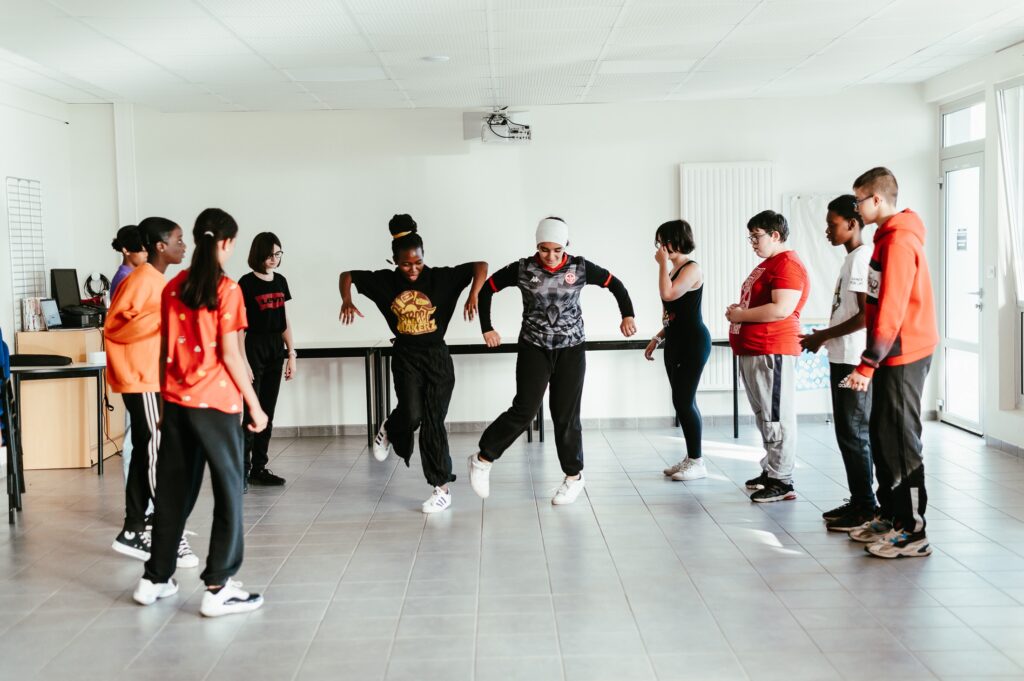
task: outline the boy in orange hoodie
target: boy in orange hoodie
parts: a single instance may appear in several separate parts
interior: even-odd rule
[[[112,544],[114,551],[142,560],[150,558],[150,534],[147,528],[146,511],[150,501],[155,496],[156,462],[159,440],[157,426],[160,416],[160,316],[161,294],[166,283],[164,273],[169,265],[180,263],[186,253],[181,228],[168,219],[152,217],[141,221],[138,230],[149,261],[138,266],[123,279],[107,313],[104,331],[107,358],[106,379],[112,391],[121,394],[130,418],[133,450],[126,481],[126,510],[124,526]],[[195,567],[199,562],[183,536],[179,550],[179,567]]]
[[[920,557],[932,553],[925,531],[926,490],[921,437],[921,403],[924,384],[938,337],[931,282],[924,250],[925,228],[916,212],[896,209],[898,185],[890,170],[878,166],[862,174],[853,184],[858,209],[865,222],[877,224],[869,270],[866,306],[867,345],[858,367],[844,381],[852,390],[865,391],[874,379],[873,398],[869,429],[877,480],[880,509],[877,518],[850,533],[851,539],[867,543],[866,552],[881,558]]]

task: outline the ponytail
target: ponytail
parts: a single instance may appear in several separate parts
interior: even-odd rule
[[[393,259],[397,262],[398,254],[404,251],[423,248],[423,241],[417,232],[418,228],[414,219],[409,214],[395,214],[389,222],[388,228],[392,238],[392,249]]]
[[[137,253],[145,250],[140,237],[139,228],[134,225],[128,225],[119,229],[116,236],[111,243],[112,249],[120,253],[125,250],[131,253]]]
[[[181,300],[188,308],[197,309],[204,307],[212,311],[217,309],[219,303],[218,294],[218,286],[223,272],[217,254],[218,242],[236,238],[238,230],[237,222],[226,212],[217,208],[207,208],[197,217],[193,231],[195,248],[186,279],[181,288]]]
[[[140,222],[137,228],[142,249],[146,250],[151,263],[156,261],[158,253],[157,244],[166,242],[173,230],[179,227],[176,223],[168,219],[160,217],[147,217]]]

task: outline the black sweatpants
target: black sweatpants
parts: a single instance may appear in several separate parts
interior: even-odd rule
[[[562,470],[566,476],[575,476],[583,470],[582,428],[580,418],[581,400],[586,368],[586,356],[583,344],[561,349],[545,349],[520,340],[517,358],[516,373],[517,391],[511,407],[487,427],[479,442],[480,453],[484,459],[491,461],[498,459],[529,425],[538,413],[545,392],[550,385],[549,408],[553,423],[556,447]]]
[[[175,572],[178,545],[184,531],[186,522],[196,502],[203,479],[205,465],[209,464],[214,501],[213,522],[206,567],[200,577],[208,585],[222,586],[227,579],[237,573],[243,558],[243,495],[242,427],[238,416],[211,409],[189,408],[167,402],[164,407],[159,458],[157,464],[157,484],[160,491],[153,519],[151,558],[146,562],[144,577],[155,583],[165,583]]]
[[[146,526],[146,513],[151,499],[155,498],[156,482],[156,468],[160,435],[158,428],[161,398],[158,392],[123,393],[122,398],[126,409],[130,416],[131,425],[130,432],[132,451],[125,487],[125,513],[124,530],[135,532],[144,531]]]
[[[927,503],[923,457],[921,409],[923,388],[931,363],[930,356],[909,364],[897,366],[881,366],[875,371],[872,383],[872,401],[869,428],[875,473],[878,483],[877,497],[883,517],[892,517],[897,527],[909,532],[923,531],[926,524],[924,519]]]
[[[446,345],[440,344],[423,347],[397,345],[391,363],[398,403],[386,421],[386,431],[397,455],[405,460],[407,467],[412,454],[415,431],[419,429],[420,455],[424,474],[428,484],[441,488],[457,478],[453,473],[445,421],[455,383],[453,363]]]
[[[272,433],[274,413],[279,394],[286,354],[281,333],[246,333],[245,340],[247,358],[254,377],[253,388],[257,395],[262,409],[267,414],[268,420],[266,428],[259,433],[254,433],[246,428],[244,434],[245,472],[260,471],[265,468],[269,460],[268,453]],[[246,405],[244,423],[249,423],[249,413]]]
[[[706,327],[702,326],[681,340],[670,339],[665,345],[664,358],[665,366],[671,388],[672,399],[677,419],[684,435],[688,458],[697,459],[702,457],[702,416],[696,401],[696,396],[702,373],[711,353],[711,337]]]

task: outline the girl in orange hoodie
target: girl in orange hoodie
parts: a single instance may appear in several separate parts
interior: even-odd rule
[[[160,355],[160,314],[161,294],[166,282],[164,276],[168,266],[182,263],[186,249],[181,228],[172,221],[157,216],[143,219],[137,228],[148,255],[148,262],[141,264],[123,279],[106,317],[104,332],[107,360],[106,377],[112,391],[121,394],[132,424],[130,433],[134,452],[128,470],[126,485],[126,513],[123,527],[111,546],[115,551],[142,560],[148,560],[150,553],[150,534],[147,528],[146,508],[155,494],[155,474],[159,435],[157,428],[160,411],[159,359]],[[196,567],[198,560],[182,536],[178,557],[178,567]]]

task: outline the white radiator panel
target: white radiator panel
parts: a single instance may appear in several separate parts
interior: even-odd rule
[[[680,216],[693,227],[697,248],[693,256],[701,265],[704,273],[703,316],[714,340],[728,338],[728,324],[723,315],[727,306],[738,301],[741,284],[758,261],[749,243],[746,225],[750,217],[763,210],[775,208],[772,164],[764,162],[745,162],[741,163],[685,163],[680,165]],[[729,390],[732,384],[731,353],[715,348],[702,378],[701,388],[708,390]]]

